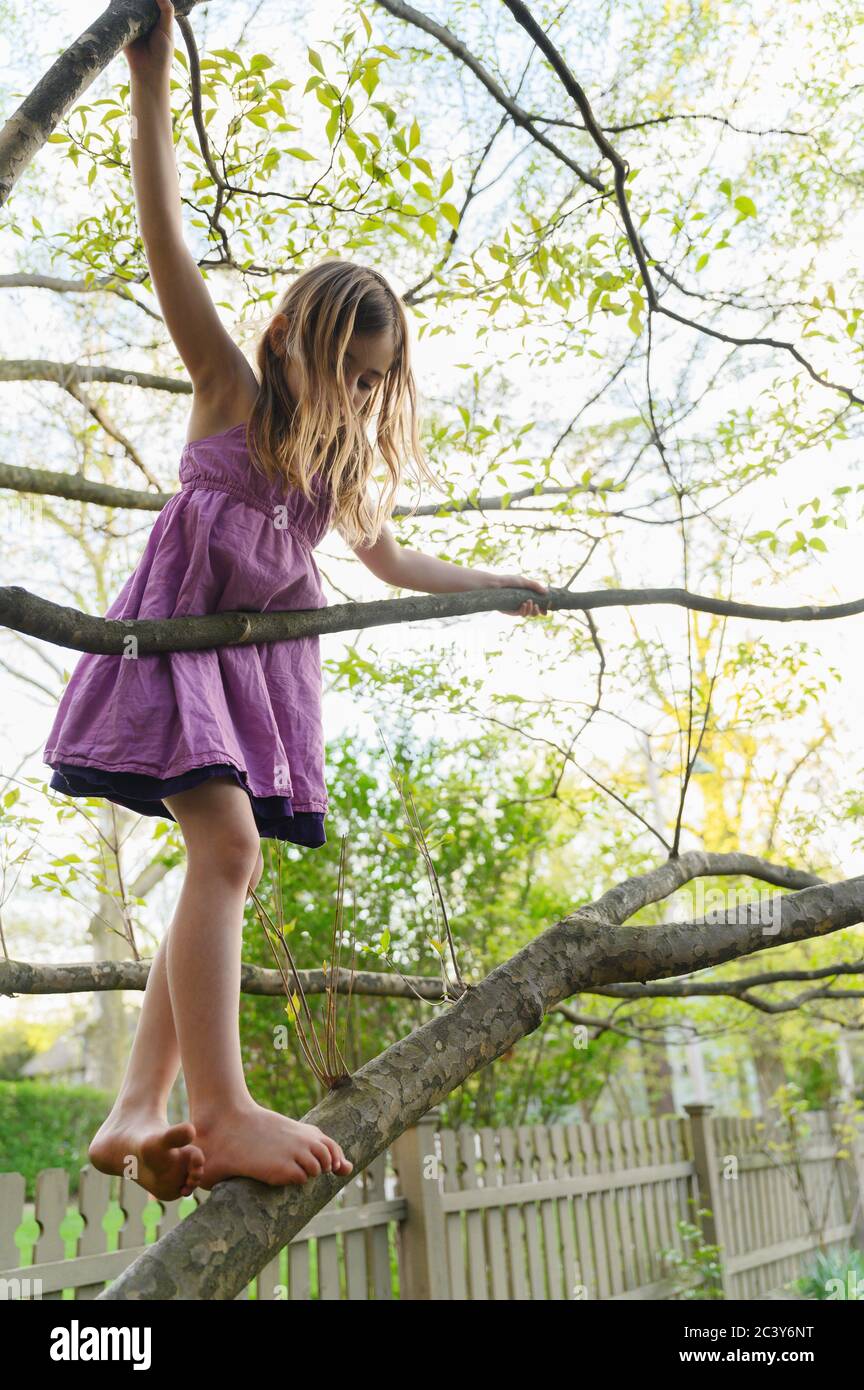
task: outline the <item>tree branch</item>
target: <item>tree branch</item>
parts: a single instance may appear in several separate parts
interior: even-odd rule
[[[575,173],[581,181],[600,193],[607,191],[598,178],[583,168],[535,126],[528,113],[506,93],[472,53],[449,29],[402,0],[376,0],[380,5],[392,15],[409,23],[434,37],[467,67],[511,117],[515,125],[524,129],[540,144]]]
[[[96,365],[86,365],[39,360],[0,360],[0,382],[32,380],[52,381],[68,390],[73,386],[80,386],[92,382],[111,383],[164,391],[174,394],[192,395],[191,381],[180,378],[172,378],[136,370]]]
[[[114,275],[109,275],[88,279],[69,279],[36,272],[16,272],[7,274],[0,274],[0,288],[46,288],[58,293],[110,293],[134,305],[159,323],[163,322],[161,315],[133,295],[128,288],[129,283],[138,283],[138,280],[126,281]]]
[[[67,474],[0,463],[0,487],[20,492],[63,497],[119,509],[131,509],[159,511],[175,493],[147,492],[124,488],[89,480],[79,474]],[[437,503],[395,505],[392,516],[443,518],[450,514],[496,511],[511,511],[515,516],[535,509],[527,507],[515,507],[511,504],[549,496],[573,495],[585,493],[601,494],[607,490],[589,484],[575,483],[571,485],[530,485],[504,495],[470,498],[456,498]],[[541,513],[553,509],[536,508]]]
[[[516,612],[526,598],[538,598],[535,590],[493,587],[412,597],[258,613],[238,611],[168,619],[105,619],[48,601],[18,586],[0,587],[0,625],[71,649],[101,654],[128,654],[132,638],[138,655],[289,640],[293,638],[506,609]],[[780,622],[835,620],[864,612],[864,599],[831,605],[774,606],[750,604],[693,594],[683,589],[610,589],[579,592],[550,588],[541,598],[547,611],[635,606],[670,605],[702,612]]]

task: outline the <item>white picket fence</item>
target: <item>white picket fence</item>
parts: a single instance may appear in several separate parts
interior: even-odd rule
[[[666,1248],[690,1249],[677,1228],[704,1207],[703,1237],[723,1248],[722,1290],[727,1298],[751,1299],[769,1296],[805,1270],[817,1249],[863,1248],[864,1139],[861,1134],[845,1156],[826,1114],[807,1115],[812,1135],[797,1156],[777,1157],[757,1121],[712,1116],[710,1106],[692,1105],[686,1115],[602,1124],[554,1124],[495,1129],[438,1129],[434,1110],[356,1177],[266,1266],[238,1298],[305,1300],[371,1299],[456,1300],[668,1299],[676,1293],[660,1254]],[[16,1236],[28,1214],[21,1174],[0,1173],[0,1298],[95,1298],[149,1243],[145,1213],[158,1213],[155,1232],[162,1236],[211,1194],[200,1190],[181,1202],[158,1203],[131,1180],[109,1177],[86,1165],[73,1202],[65,1169],[40,1172],[32,1212],[40,1232],[24,1260]],[[70,1254],[61,1229],[72,1213],[84,1224]],[[103,1223],[116,1202],[122,1223],[113,1241]]]

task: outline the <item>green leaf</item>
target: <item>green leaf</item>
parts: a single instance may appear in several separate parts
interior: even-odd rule
[[[734,200],[734,205],[743,217],[755,217],[757,213],[756,207],[752,200],[744,195],[741,195]]]
[[[242,69],[244,66],[243,59],[235,51],[227,49],[216,49],[211,50],[217,57],[221,57],[232,63],[239,65]]]
[[[308,151],[296,147],[292,147],[285,150],[283,153],[290,156],[303,160],[312,160],[316,157]]]
[[[317,51],[310,47],[307,50],[308,59],[311,65],[318,70],[322,74],[326,73],[325,72],[322,61]]]
[[[378,85],[380,79],[376,66],[371,65],[367,65],[361,78],[361,85],[370,97]]]

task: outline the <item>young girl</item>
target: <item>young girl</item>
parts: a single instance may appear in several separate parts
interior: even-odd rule
[[[328,804],[324,770],[318,635],[281,642],[149,655],[83,655],[62,698],[45,750],[53,788],[74,796],[97,795],[145,814],[178,821],[187,852],[186,874],[174,917],[152,963],[126,1075],[112,1111],[90,1144],[89,1159],[101,1172],[128,1174],[158,1198],[169,1201],[232,1176],[249,1176],[270,1184],[303,1183],[323,1170],[346,1175],[353,1170],[340,1145],[322,1131],[256,1104],[246,1087],[239,1044],[238,1013],[244,901],[262,873],[261,836],[321,847]],[[127,47],[133,120],[132,171],[140,232],[166,325],[193,382],[193,397],[177,492],[160,512],[141,559],[106,616],[124,618],[176,617],[221,611],[306,609],[327,604],[312,551],[332,525],[382,582],[429,593],[508,585],[546,591],[539,581],[460,567],[401,547],[366,495],[374,459],[365,428],[374,411],[378,447],[390,473],[388,507],[401,478],[401,460],[410,450],[423,472],[404,307],[379,272],[339,259],[327,259],[300,274],[282,298],[257,349],[257,376],[221,323],[196,263],[184,243],[169,102],[173,6],[159,0],[160,17],[151,33]],[[168,1126],[167,1103],[181,1060],[189,1099],[190,1122]],[[537,613],[542,607],[528,599],[511,615]]]

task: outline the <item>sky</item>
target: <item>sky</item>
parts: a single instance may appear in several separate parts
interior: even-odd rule
[[[486,674],[486,692],[519,692],[529,698],[592,698],[595,664],[569,658],[553,660],[539,620],[513,620],[493,613],[452,621],[377,628],[364,635],[360,649],[368,656],[434,651],[455,644],[466,672]],[[749,487],[723,514],[750,530],[775,523],[813,496],[843,483],[860,481],[859,442],[812,450],[783,465],[777,477]],[[766,603],[831,603],[861,596],[860,533],[854,528],[830,531],[828,553],[810,557],[806,571],[772,584],[760,567],[745,563],[736,579],[735,598]],[[590,365],[583,358],[545,375],[528,374],[508,358],[518,348],[518,335],[501,334],[490,346],[507,371],[509,417],[559,423],[570,417],[570,403],[591,395]],[[6,513],[7,545],[0,563],[0,584],[17,583],[63,602],[57,583],[58,566],[81,564],[75,544],[46,536],[32,505],[22,500]],[[806,640],[843,676],[842,684],[830,690],[830,712],[849,730],[849,776],[864,762],[857,736],[864,617],[831,624],[785,626],[781,635],[789,643]],[[40,754],[52,717],[51,702],[0,670],[4,708],[0,745],[0,774],[48,775]],[[477,343],[478,318],[467,308],[458,316],[456,334],[414,339],[415,371],[423,393],[430,401],[451,403],[467,385],[454,363],[488,360],[489,349]],[[63,312],[47,294],[32,292],[2,301],[7,311],[2,347],[5,356],[72,357],[75,350]],[[342,4],[315,0],[299,33],[284,22],[275,6],[266,4],[254,21],[255,49],[277,51],[287,73],[295,63],[305,71],[305,47],[331,34]],[[78,1],[53,6],[55,22],[35,36],[42,56],[29,52],[19,68],[15,52],[0,35],[0,83],[25,87],[93,16],[94,5]],[[670,527],[659,544],[655,528],[633,528],[619,556],[623,584],[638,587],[679,585],[682,580],[680,554]],[[5,409],[0,431],[3,460],[39,467],[59,466],[40,455],[43,434],[28,435],[27,422],[32,390],[0,385]],[[526,531],[516,567],[552,585],[565,582],[584,556],[577,537],[565,546]],[[326,574],[359,598],[386,598],[390,591],[355,566],[334,532],[315,554]],[[349,728],[378,747],[374,709],[363,708],[352,694],[326,692],[325,725],[328,737]],[[40,914],[57,925],[68,958],[87,955],[82,912],[72,919],[68,908],[40,898]],[[579,758],[589,767],[615,761],[621,745],[621,725],[612,719],[598,722]],[[639,628],[679,648],[684,618],[677,608],[640,609]],[[159,475],[168,477],[185,435],[184,411],[172,414],[172,438],[145,438],[147,457],[158,461]],[[671,383],[684,338],[667,326],[658,331],[657,356],[659,389]],[[224,4],[212,8],[211,47],[235,40],[239,15],[255,7]],[[0,659],[52,681],[38,655],[5,636],[0,639]],[[764,73],[746,114],[753,120],[771,113],[771,74]],[[835,842],[848,876],[864,872],[864,854],[851,844],[851,833]],[[629,631],[625,614],[609,609],[598,619],[610,646]],[[748,390],[778,374],[754,353],[748,357]],[[56,152],[46,148],[39,157],[35,181],[50,180],[59,167]],[[733,619],[734,640],[776,633],[759,624]],[[143,547],[152,519],[144,517],[128,547],[130,569]],[[421,734],[440,733],[440,713],[416,711],[416,727]],[[178,885],[173,882],[153,898],[153,922],[160,921]],[[19,249],[14,238],[0,236],[2,269],[14,266]],[[859,229],[851,224],[832,256],[852,255]],[[7,911],[8,923],[24,925],[27,908],[14,898]],[[322,639],[322,657],[337,656],[346,634]],[[447,719],[452,733],[473,731],[477,725],[454,714]],[[585,588],[611,582],[606,571],[588,568]],[[71,667],[77,654],[50,649],[51,658]],[[454,112],[450,154],[460,149],[461,133]],[[57,958],[48,941],[26,958]],[[617,713],[636,718],[641,712],[634,697],[633,708],[616,702]],[[501,164],[525,143],[521,139],[501,149]],[[397,291],[407,288],[390,266],[385,270]],[[76,192],[63,192],[71,216],[76,214]],[[729,404],[738,400],[741,386],[729,383]],[[50,843],[62,852],[65,837],[56,831]],[[460,475],[461,460],[453,459],[453,476]]]

